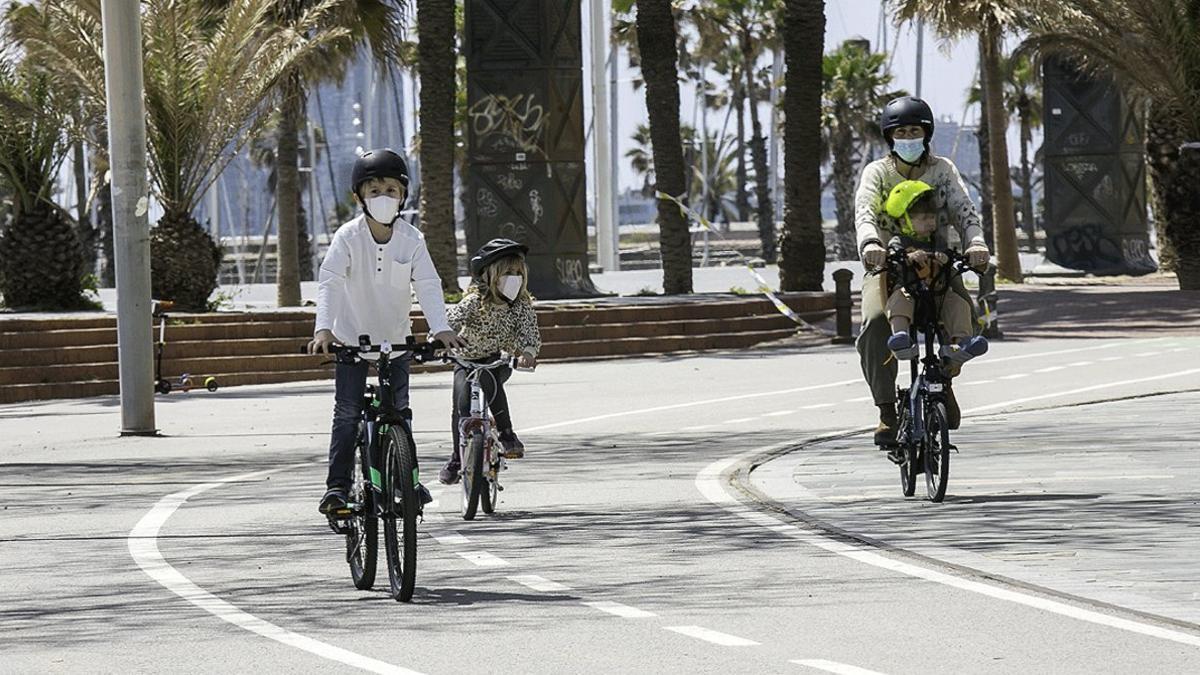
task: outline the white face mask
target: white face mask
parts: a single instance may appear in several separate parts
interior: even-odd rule
[[[924,139],[896,139],[894,142],[894,151],[905,162],[911,164],[915,164],[921,157],[925,150],[924,143]]]
[[[367,198],[365,206],[366,214],[384,226],[391,226],[395,220],[399,212],[400,204],[400,200],[394,197],[383,195]]]
[[[501,294],[510,301],[515,301],[520,293],[522,288],[523,280],[521,276],[511,275],[501,276],[499,288]]]

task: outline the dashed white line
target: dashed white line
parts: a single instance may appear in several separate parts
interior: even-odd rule
[[[1121,360],[1125,357],[1117,356],[1112,357],[1106,357],[1098,360],[1101,362],[1111,362]]]
[[[439,543],[444,545],[453,546],[464,545],[469,543],[468,538],[457,532],[430,532],[431,537],[435,539]]]
[[[498,567],[509,566],[508,562],[486,551],[470,551],[466,552],[456,552],[459,556],[480,567]]]
[[[688,626],[671,626],[663,627],[667,630],[722,646],[755,646],[761,643],[744,638],[716,631],[699,626],[692,625]]]
[[[852,398],[844,401],[846,403],[857,403],[871,401],[874,399],[870,396],[863,396],[861,397]]]
[[[883,673],[843,663],[821,659],[797,659],[789,662],[811,668],[841,675],[883,675]]]
[[[1016,373],[996,378],[1002,380],[1013,380],[1022,378],[1027,377],[1031,374],[1028,373]]]
[[[581,604],[623,618],[649,618],[658,616],[651,612],[617,602],[613,601],[588,601]]]
[[[753,421],[757,418],[751,417],[745,418],[739,418],[727,420],[720,423],[723,425],[738,424]]]
[[[1162,351],[1155,350],[1157,351],[1150,351],[1133,354],[1133,357],[1143,357],[1156,356],[1162,354]]]
[[[1084,360],[1086,361],[1081,361],[1068,364],[1068,367],[1082,367],[1092,365],[1096,362],[1090,361]]]
[[[972,381],[961,382],[955,386],[961,387],[966,386],[972,386],[990,384],[995,382],[995,380],[974,380]]]
[[[761,415],[761,417],[771,417],[792,415],[797,412],[794,410],[786,410],[782,411],[777,411]]]
[[[709,424],[701,425],[683,427],[678,430],[680,431],[698,431],[712,428],[717,425]]]
[[[569,586],[553,581],[537,575],[526,574],[528,575],[519,575],[509,576],[508,579],[537,591],[544,592],[567,592],[572,590]]]
[[[836,404],[833,403],[822,403],[818,404],[803,406],[799,409],[804,410],[809,410],[825,408],[832,407]]]
[[[1058,371],[1063,370],[1067,367],[1064,366],[1052,366],[1044,368],[1033,371],[1035,373],[1046,373]]]

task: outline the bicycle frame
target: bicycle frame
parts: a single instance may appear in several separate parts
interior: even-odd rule
[[[486,373],[490,376],[490,372],[496,368],[511,364],[511,358],[503,356],[497,360],[487,363],[475,363],[470,361],[449,357],[452,361],[468,370],[467,380],[470,390],[470,415],[459,420],[459,446],[456,450],[459,454],[460,466],[467,467],[470,433],[478,431],[484,440],[484,463],[488,480],[498,482],[498,470],[492,470],[493,466],[499,465],[498,469],[503,469],[506,465],[504,458],[497,455],[495,449],[498,438],[490,415],[486,414],[489,402],[484,400],[484,393],[480,378]]]

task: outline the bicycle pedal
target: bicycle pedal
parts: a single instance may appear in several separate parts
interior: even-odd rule
[[[903,450],[897,447],[888,450],[887,455],[888,460],[897,465],[902,465],[905,460]]]

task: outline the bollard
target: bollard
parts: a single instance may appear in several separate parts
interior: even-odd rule
[[[995,280],[997,272],[997,265],[989,263],[987,269],[979,275],[979,285],[977,301],[978,309],[978,321],[981,327],[981,334],[988,339],[1004,339],[998,320],[998,312],[997,308],[998,296]]]
[[[832,275],[835,282],[836,335],[832,340],[834,344],[850,344],[854,342],[854,338],[851,334],[852,326],[851,314],[852,310],[851,282],[854,272],[846,268],[842,268],[834,271]]]

